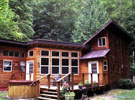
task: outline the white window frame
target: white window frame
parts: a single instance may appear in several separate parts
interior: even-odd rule
[[[3,72],[12,72],[12,69],[13,61],[9,60],[3,60]],[[5,71],[4,68],[4,62],[6,61],[10,61],[11,63],[11,70],[9,71]]]
[[[108,71],[108,63],[107,60],[103,60],[103,67],[104,71],[107,71]],[[105,65],[106,67],[107,69],[105,70],[105,68],[104,70]],[[106,65],[105,64],[104,66],[104,62],[106,62]]]
[[[74,75],[79,75],[79,58],[72,58],[71,56],[71,73],[72,71],[72,67],[78,67],[78,73],[77,74],[75,73]],[[72,59],[77,59],[78,61],[78,66],[72,66]]]
[[[106,37],[101,37],[98,39],[98,47],[105,47],[106,45]],[[103,45],[103,38],[105,39],[105,45]],[[99,41],[101,38],[101,46],[99,42]]]
[[[60,51],[58,50],[52,50],[51,53],[51,57],[54,58],[60,58]],[[59,52],[59,56],[52,56],[52,53],[53,51],[56,52],[54,51]]]
[[[34,50],[29,50],[28,53],[28,57],[33,57],[34,55]],[[30,52],[33,51],[33,56],[30,56]]]
[[[65,57],[61,59],[61,74],[63,75],[67,75],[65,74],[62,73],[62,68],[64,67],[68,67],[68,73],[67,74],[70,72],[69,68],[70,64],[70,60],[68,56],[67,58]],[[66,66],[64,65],[63,67],[62,63],[62,59],[68,59],[68,66]]]
[[[50,66],[50,60],[49,56],[47,57],[41,57],[40,60],[40,75],[46,75],[50,73],[49,71],[50,69],[49,64]],[[41,71],[41,67],[44,66],[48,66],[48,73],[46,74],[42,74]],[[48,58],[48,65],[41,65],[41,59],[44,58]]]
[[[61,57],[63,58],[68,58],[68,60],[70,56],[70,52],[69,51],[61,51]],[[68,54],[68,56],[66,57],[67,56],[62,56],[62,54],[63,52],[67,52]]]
[[[52,73],[52,69],[53,67],[59,67],[59,72],[58,72],[58,75],[61,71],[60,71],[60,65],[62,64],[60,63],[60,56],[57,56],[57,57],[54,56],[51,58],[51,73],[52,75],[57,75]],[[52,59],[59,59],[59,65],[52,65]],[[52,67],[52,66],[54,66]]]
[[[43,57],[49,57],[50,55],[50,51],[48,50],[40,50],[40,56]],[[49,53],[49,55],[47,56],[42,55],[42,51],[48,51]]]
[[[73,58],[79,58],[79,52],[71,51],[71,55],[70,53],[71,60]],[[78,56],[76,57],[72,57],[72,53],[77,53]]]

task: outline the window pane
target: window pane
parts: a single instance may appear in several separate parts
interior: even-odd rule
[[[41,74],[48,74],[48,67],[41,67]]]
[[[102,46],[101,37],[99,40],[99,46]]]
[[[104,65],[107,65],[107,63],[108,62],[104,61]]]
[[[72,66],[78,66],[78,60],[76,59],[72,59]]]
[[[66,74],[69,73],[69,68],[67,67],[62,67],[62,74]]]
[[[107,66],[104,66],[104,70],[107,70]]]
[[[69,55],[69,53],[67,52],[62,52],[62,56],[64,57],[68,57]]]
[[[33,63],[30,63],[29,66],[29,73],[33,73]]]
[[[41,56],[49,56],[49,51],[43,51],[42,49],[41,54]]]
[[[5,67],[4,65],[4,71],[11,71],[11,67]]]
[[[62,59],[62,65],[64,66],[68,66],[69,64],[69,59]]]
[[[52,74],[58,74],[59,72],[59,67],[52,67]]]
[[[19,52],[15,52],[15,57],[19,57]]]
[[[59,65],[59,59],[55,58],[53,58],[52,61],[52,65]]]
[[[71,55],[71,57],[78,57],[78,53],[74,52],[72,52]]]
[[[105,38],[102,38],[103,46],[107,45],[106,44]]]
[[[59,56],[59,52],[57,51],[52,51],[52,56]]]
[[[21,57],[24,58],[25,57],[25,53],[21,53]]]
[[[14,55],[12,50],[11,52],[10,50],[9,55],[9,56],[13,56]]]
[[[12,65],[11,61],[4,61],[4,66],[3,64],[4,68],[4,71],[11,71],[11,65]]]
[[[49,65],[49,59],[47,58],[41,58],[41,65]]]
[[[8,56],[8,50],[4,50],[3,53],[4,56]]]
[[[33,56],[33,51],[29,51],[29,56]]]
[[[72,67],[72,73],[77,74],[78,74],[78,67]]]

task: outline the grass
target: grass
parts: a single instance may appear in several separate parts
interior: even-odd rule
[[[98,95],[90,98],[90,100],[135,100],[135,89],[131,90],[117,89],[113,89],[115,90],[111,90],[106,93],[102,95]]]
[[[1,92],[0,90],[0,100],[10,100],[6,98],[1,98],[7,96],[8,94],[8,92]]]

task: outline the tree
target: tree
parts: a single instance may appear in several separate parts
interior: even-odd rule
[[[20,32],[16,23],[13,19],[14,19],[14,14],[9,7],[8,3],[10,2],[7,0],[0,0],[0,38],[11,39],[15,40],[19,40],[19,41],[24,39],[25,37],[25,35],[24,35]]]
[[[14,20],[17,24],[21,32],[27,36],[28,38],[32,38],[33,34],[34,34],[33,25],[33,13],[32,8],[30,4],[32,4],[31,0],[10,0],[9,4],[11,9],[12,9],[15,14],[15,16]]]
[[[108,21],[109,21],[109,18],[106,12],[101,3],[97,0],[83,0],[81,10],[80,8],[80,13],[76,21],[75,22],[74,27],[76,28],[73,31],[72,38],[73,42],[79,42],[79,43],[83,42],[89,38],[91,36],[99,29]]]
[[[77,9],[79,2],[80,1],[74,0],[41,0],[41,1],[35,4],[34,7],[34,29],[36,33],[35,35],[34,33],[34,39],[37,38],[49,39],[61,41],[71,41],[71,36],[74,25],[74,19],[76,18],[77,10],[79,9]]]

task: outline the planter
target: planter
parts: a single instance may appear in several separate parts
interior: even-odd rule
[[[65,98],[65,100],[74,100],[74,98],[75,96],[66,95]]]

